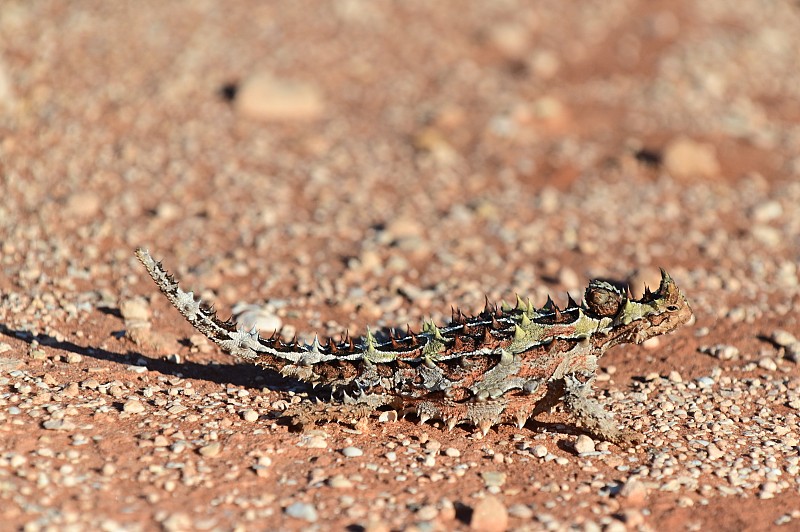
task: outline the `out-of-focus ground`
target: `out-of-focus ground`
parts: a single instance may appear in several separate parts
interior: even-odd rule
[[[344,0],[336,2],[107,2],[5,1],[0,10],[0,510],[2,528],[31,530],[415,529],[756,530],[797,527],[800,520],[798,262],[800,255],[800,69],[800,8],[796,2],[764,1],[441,2]],[[585,440],[575,449],[579,428],[558,409],[521,429],[501,425],[482,439],[463,426],[451,432],[410,419],[352,427],[330,423],[300,433],[278,421],[275,413],[310,390],[230,359],[196,334],[158,293],[131,252],[145,245],[186,284],[227,314],[228,309],[310,342],[314,332],[332,335],[448,318],[451,305],[478,312],[484,300],[529,295],[541,306],[549,292],[561,305],[594,275],[654,285],[660,265],[670,272],[692,302],[698,321],[653,344],[616,348],[602,359],[596,387],[624,423],[646,434],[646,443],[630,449]]]

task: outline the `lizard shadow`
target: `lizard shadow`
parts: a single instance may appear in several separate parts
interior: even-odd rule
[[[10,338],[24,341],[30,345],[35,342],[43,346],[96,359],[124,365],[145,367],[150,371],[170,376],[207,381],[222,385],[230,385],[248,388],[266,388],[272,391],[302,391],[311,390],[310,386],[294,378],[282,376],[278,372],[243,363],[225,364],[192,362],[184,358],[181,362],[175,362],[165,359],[149,357],[134,349],[120,352],[98,347],[80,345],[70,341],[57,339],[53,336],[41,333],[35,334],[23,329],[16,330],[0,323],[0,333]],[[118,338],[121,333],[115,332],[111,335]]]

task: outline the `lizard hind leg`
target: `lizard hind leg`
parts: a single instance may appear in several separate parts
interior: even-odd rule
[[[290,405],[281,417],[289,418],[292,424],[303,427],[311,426],[324,422],[335,422],[355,426],[359,426],[381,407],[386,406],[397,409],[400,405],[396,397],[387,395],[365,394],[346,402],[328,403],[324,402],[310,403],[303,403],[296,405]]]
[[[618,445],[639,443],[643,440],[643,436],[637,433],[621,431],[617,426],[611,413],[603,405],[590,395],[593,378],[583,383],[573,375],[566,375],[565,380],[564,403],[568,411],[572,413],[584,429],[594,436]]]
[[[431,419],[439,419],[443,421],[448,431],[452,430],[456,425],[465,424],[477,427],[485,436],[492,427],[500,423],[503,419],[503,413],[507,405],[507,401],[502,399],[482,401],[473,401],[461,403],[445,400],[405,399],[406,405],[404,413],[415,413],[423,423]]]

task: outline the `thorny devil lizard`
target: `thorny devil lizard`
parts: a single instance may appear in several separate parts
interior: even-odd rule
[[[331,395],[332,403],[309,405],[292,419],[301,425],[323,420],[354,422],[383,406],[404,413],[415,413],[422,424],[429,419],[441,419],[449,430],[462,423],[478,427],[485,434],[496,424],[510,422],[522,428],[528,419],[555,406],[561,400],[587,432],[599,438],[622,445],[643,440],[640,434],[618,430],[611,414],[589,394],[601,356],[610,348],[623,343],[639,344],[651,337],[671,332],[692,318],[690,305],[672,279],[664,270],[657,292],[646,290],[642,298],[634,301],[628,293],[603,280],[591,280],[586,290],[583,304],[579,305],[570,298],[567,308],[559,309],[550,298],[541,310],[517,297],[517,307],[489,305],[473,318],[455,310],[451,323],[442,327],[426,322],[420,332],[376,338],[368,329],[365,337],[321,342],[315,337],[313,343],[284,342],[277,332],[267,339],[254,330],[241,329],[232,320],[221,321],[212,309],[181,288],[173,277],[142,248],[135,253],[162,292],[190,323],[223,350],[243,360],[313,384],[326,386]]]

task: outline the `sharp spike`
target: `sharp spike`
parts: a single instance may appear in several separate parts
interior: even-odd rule
[[[508,312],[514,309],[513,308],[509,303],[508,304],[505,300],[501,300],[500,307],[501,311],[504,312]]]
[[[571,308],[570,309],[577,307],[578,305],[576,302],[568,292],[568,301],[567,308]]]
[[[376,340],[369,327],[367,327],[366,332],[364,339],[364,344],[366,349],[370,351],[375,350]]]
[[[431,416],[425,413],[419,413],[419,424],[422,425],[424,424],[431,419]]]
[[[338,347],[337,346],[333,339],[329,337],[327,340],[327,347],[330,353],[334,355],[336,355],[338,351]]]
[[[492,422],[488,420],[484,420],[480,421],[478,426],[484,437],[487,435],[492,426]]]
[[[556,306],[554,309],[554,317],[556,322],[561,322],[562,318],[562,315],[560,309]]]
[[[485,306],[483,311],[482,314],[487,316],[493,313],[492,305],[489,300],[488,295],[485,294]]]
[[[543,310],[547,311],[548,312],[552,312],[555,307],[555,304],[550,296],[548,294],[547,299],[547,300],[543,308]]]
[[[501,325],[500,323],[495,316],[493,316],[491,322],[491,328],[495,330],[499,330],[501,329]]]
[[[408,330],[408,334],[411,341],[411,346],[414,347],[418,346],[420,342],[419,341],[419,335],[415,333],[409,328]]]
[[[400,348],[400,344],[397,339],[394,329],[391,329],[389,334],[390,342],[392,350],[396,350]]]
[[[444,337],[442,335],[440,330],[432,320],[431,322],[433,337],[438,340],[443,341]]]
[[[659,288],[659,292],[665,291],[670,285],[674,284],[674,282],[669,274],[662,268],[660,268],[661,280]]]
[[[315,334],[314,337],[311,347],[312,352],[317,353],[321,353],[322,347],[322,346],[319,341],[317,334]]]
[[[519,295],[520,294],[515,294],[516,298],[516,305],[515,310],[524,310],[527,308],[526,304]]]
[[[446,420],[446,427],[448,431],[448,432],[452,431],[455,427],[458,421],[456,417],[451,417]]]

